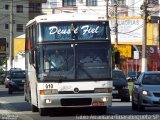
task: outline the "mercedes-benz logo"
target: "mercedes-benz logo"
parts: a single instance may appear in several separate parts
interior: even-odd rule
[[[79,89],[78,88],[74,88],[74,93],[79,93]]]

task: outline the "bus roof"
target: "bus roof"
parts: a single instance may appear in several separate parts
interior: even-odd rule
[[[58,13],[60,14],[45,15],[41,15],[36,17],[28,22],[26,25],[27,26],[35,22],[37,23],[46,22],[58,22],[63,21],[61,22],[66,21],[105,21],[106,19],[106,17],[101,15],[92,14],[80,13],[82,14],[78,13]]]

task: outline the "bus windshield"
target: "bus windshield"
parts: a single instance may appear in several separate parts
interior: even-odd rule
[[[77,44],[47,45],[39,45],[37,54],[38,72],[38,77],[40,81],[54,81],[59,80],[57,81],[62,81],[87,80],[105,80],[109,78],[111,78],[111,70],[110,66],[111,62],[110,56],[111,58],[111,50],[110,45],[108,45],[101,43],[89,43],[91,44],[85,43],[87,44]]]

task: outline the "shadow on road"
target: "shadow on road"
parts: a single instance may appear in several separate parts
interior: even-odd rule
[[[58,117],[73,116],[83,116],[81,115],[85,116],[88,115],[86,116],[95,115],[105,115],[103,113],[96,109],[86,108],[62,108],[60,109],[50,109],[47,111],[49,116],[52,117],[56,117],[60,116]]]
[[[17,91],[12,93],[14,94],[8,94],[8,91],[0,91],[0,97],[7,97],[16,96],[20,96],[24,95],[24,92],[22,91]]]
[[[14,112],[18,112],[31,111],[31,109],[30,104],[29,104],[26,102],[19,102],[15,103],[2,103],[4,104],[0,103],[0,109],[13,111]]]
[[[132,110],[132,107],[130,106],[113,106],[112,109],[112,114],[115,115],[148,115],[159,114],[160,112],[160,108],[155,108],[151,107],[153,108],[146,107],[144,111]]]

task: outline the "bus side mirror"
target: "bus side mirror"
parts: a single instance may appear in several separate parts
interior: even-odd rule
[[[115,64],[120,64],[120,52],[115,52]]]

